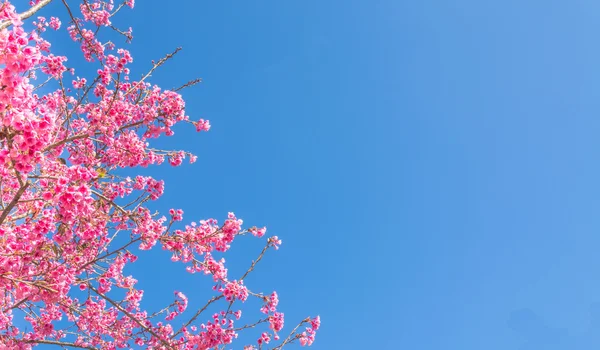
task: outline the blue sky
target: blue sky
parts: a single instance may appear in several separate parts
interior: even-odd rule
[[[153,77],[152,82],[168,88],[200,76],[204,83],[184,92],[190,117],[210,119],[214,129],[200,136],[181,127],[167,144],[190,149],[200,156],[198,163],[180,168],[154,168],[146,172],[165,179],[168,186],[158,208],[183,207],[186,219],[222,218],[232,210],[250,225],[266,225],[285,242],[280,250],[264,260],[247,284],[267,292],[277,288],[288,326],[307,315],[321,314],[323,325],[313,349],[589,349],[600,344],[598,305],[600,301],[600,137],[600,51],[597,40],[600,27],[600,7],[596,1],[379,0],[363,1],[263,1],[225,1],[137,2],[135,11],[124,12],[118,22],[133,26],[134,40],[130,47],[140,74],[150,63],[180,45],[184,50]],[[208,299],[206,278],[186,275],[181,265],[172,263],[159,251],[143,256],[135,269],[151,305],[170,300],[174,289],[185,291],[196,306]],[[242,238],[231,251],[232,270],[242,271],[262,243]]]

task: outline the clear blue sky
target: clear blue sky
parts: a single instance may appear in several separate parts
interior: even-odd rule
[[[597,1],[443,0],[247,1],[222,2],[200,1],[137,1],[135,11],[125,11],[120,21],[134,27],[134,41],[130,47],[140,71],[179,45],[185,50],[153,77],[155,83],[171,88],[199,76],[205,82],[184,93],[192,119],[210,118],[214,129],[200,136],[181,127],[169,145],[191,149],[199,155],[198,163],[175,169],[164,167],[147,171],[168,182],[160,208],[183,207],[187,220],[224,216],[232,210],[251,225],[266,225],[285,242],[280,250],[266,258],[246,284],[268,292],[277,288],[288,326],[308,314],[321,314],[323,325],[313,349],[573,349],[600,346],[600,317],[590,313],[600,300],[600,48],[600,6]],[[186,275],[182,265],[170,263],[167,256],[158,251],[142,257],[136,268],[149,305],[171,299],[173,289],[183,290],[197,306],[208,298],[206,277]],[[241,271],[261,246],[251,239],[241,239],[231,252],[232,271]]]

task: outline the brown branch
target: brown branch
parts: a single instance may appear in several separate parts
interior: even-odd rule
[[[67,4],[66,0],[62,0],[62,2],[66,8],[70,17],[79,33],[82,37],[83,39],[83,35],[79,26],[79,24],[77,20],[73,14],[68,4]]]
[[[148,332],[157,339],[168,349],[173,348],[169,343],[150,328],[146,326],[139,320],[120,305],[105,295],[101,293],[96,289],[89,283],[88,284],[89,289],[93,291],[98,295],[107,301],[120,311],[130,318],[133,321],[139,325],[140,327]]]
[[[181,329],[170,338],[173,339],[179,334],[193,322],[194,322],[197,317],[208,308],[208,306],[212,304],[214,302],[224,297],[222,296],[224,295],[220,295],[214,297],[209,300],[205,306],[198,310],[194,316],[180,328]]]
[[[134,239],[126,244],[126,245],[112,252],[107,253],[104,255],[96,258],[80,267],[80,271],[91,265],[97,262],[105,259],[121,251],[125,250],[129,246],[141,240],[141,237],[137,237],[139,238]]]
[[[286,339],[278,346],[272,349],[274,350],[278,350],[282,348],[287,344],[293,342],[298,336],[296,333],[299,327],[305,323],[309,322],[309,319],[307,318],[299,323],[290,333]],[[296,334],[296,336],[293,335]]]
[[[83,134],[79,134],[62,140],[52,144],[46,147],[42,152],[46,152],[62,145],[68,142],[84,138],[89,137],[89,135],[85,133]]]
[[[1,311],[4,313],[10,310],[17,308],[23,304],[24,303],[28,301],[29,299],[30,298],[26,297],[22,299],[14,305],[3,310]]]
[[[15,195],[13,199],[8,205],[2,212],[0,216],[0,224],[2,224],[13,208],[18,202],[20,198],[30,184],[31,183],[27,182],[22,186],[21,186]]]
[[[27,340],[29,341],[25,341],[25,343],[29,343],[46,344],[51,345],[66,346],[76,348],[93,350],[97,350],[97,348],[74,344],[74,343],[63,342],[50,340]]]
[[[32,16],[41,9],[53,1],[51,0],[42,0],[37,4],[33,6],[28,10],[20,14],[19,15],[20,19],[23,20],[28,18]],[[12,23],[12,21],[6,21],[0,24],[0,30],[9,27]]]
[[[268,322],[268,318],[264,318],[266,319],[261,319],[255,323],[253,324],[248,324],[238,328],[236,328],[233,330],[237,332],[239,331],[250,328],[253,328],[260,324],[267,322]]]
[[[92,135],[87,134],[89,133],[81,133],[70,137],[54,143],[46,147],[42,152],[47,152],[68,142],[89,137],[100,135],[100,133],[95,133]],[[143,121],[140,121],[125,125],[119,128],[118,131],[122,131],[128,129],[128,128],[137,126],[143,124]]]
[[[79,107],[83,102],[86,98],[88,94],[100,79],[100,75],[94,79],[94,80],[86,89],[81,97],[78,101],[76,105],[72,108],[71,112],[66,115],[65,121],[69,120],[71,118],[72,114],[76,112]]]
[[[197,78],[192,80],[191,80],[179,87],[172,90],[173,92],[177,92],[185,88],[193,86],[203,81],[202,80],[201,78]]]
[[[168,54],[157,62],[153,64],[153,67],[137,82],[124,94],[126,96],[133,91],[136,87],[141,85],[157,68],[163,65],[166,61],[170,59],[182,49],[181,47],[177,47],[172,53]]]
[[[126,5],[126,1],[123,1],[111,15],[110,13],[110,17],[113,17],[115,15]]]
[[[131,216],[128,211],[127,211],[113,201],[96,191],[92,190],[90,190],[91,192],[92,193],[96,195],[103,200],[107,202],[126,216],[130,218],[131,218]]]
[[[244,280],[247,275],[254,270],[254,269],[256,265],[263,257],[265,253],[270,246],[270,241],[268,241],[266,246],[263,249],[256,260],[252,262],[251,266],[249,268],[245,273],[240,279],[240,280]]]
[[[112,25],[110,25],[110,28],[114,30],[116,32],[126,37],[129,42],[133,39],[133,36],[131,34],[124,32],[116,27]]]

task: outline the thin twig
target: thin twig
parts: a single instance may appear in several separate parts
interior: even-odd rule
[[[172,90],[172,91],[177,92],[185,88],[193,86],[203,81],[202,80],[201,78],[197,78],[192,80],[191,80],[179,87]]]
[[[153,64],[153,67],[149,70],[147,74],[145,75],[125,93],[125,97],[126,96],[134,90],[137,86],[142,84],[157,68],[163,65],[166,61],[170,59],[182,49],[181,47],[178,47],[171,53],[162,58],[157,62]]]
[[[263,257],[265,253],[270,246],[270,241],[268,241],[266,246],[263,249],[256,260],[253,261],[251,265],[245,273],[240,279],[240,280],[244,280],[247,275],[254,270],[254,269],[256,265]]]

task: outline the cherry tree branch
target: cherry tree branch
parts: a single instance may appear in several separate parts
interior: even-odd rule
[[[296,339],[298,335],[296,334],[296,332],[300,326],[310,321],[308,320],[310,319],[306,319],[302,321],[290,332],[290,333],[286,339],[278,346],[273,349],[273,350],[277,350],[281,349],[287,344],[292,342]],[[295,334],[297,335],[295,336],[294,336]]]
[[[202,80],[201,78],[197,78],[192,80],[191,80],[177,88],[176,88],[171,91],[177,92],[188,87],[190,87],[202,82]]]
[[[56,345],[64,347],[66,346],[68,347],[84,349],[93,350],[97,350],[97,348],[74,344],[74,343],[63,342],[59,341],[47,340],[29,340],[25,342],[28,343],[44,344],[51,345]]]
[[[133,91],[136,87],[136,85],[142,84],[147,78],[151,76],[154,71],[161,66],[179,52],[182,48],[178,46],[173,52],[168,54],[155,63],[153,63],[153,67],[134,85],[124,94],[127,95]]]
[[[13,208],[18,202],[20,198],[28,187],[29,187],[30,183],[26,182],[23,186],[21,186],[15,195],[13,199],[2,212],[0,216],[0,224],[2,224]]]
[[[33,6],[28,10],[18,15],[21,20],[26,19],[32,16],[41,9],[53,1],[51,0],[42,0],[37,4]],[[9,27],[12,23],[12,21],[6,21],[0,24],[0,30]]]
[[[251,265],[245,273],[240,279],[240,280],[244,280],[249,273],[253,271],[256,265],[263,257],[265,253],[270,246],[270,241],[268,241],[266,246],[263,249],[256,260],[253,261]]]
[[[223,295],[219,295],[214,297],[209,300],[205,306],[198,310],[194,316],[180,328],[181,329],[170,338],[173,339],[178,335],[193,322],[196,320],[199,315],[207,309],[209,305],[218,300],[219,300],[224,297]]]
[[[123,313],[140,326],[140,327],[148,332],[158,340],[168,349],[172,348],[170,344],[159,335],[150,328],[146,326],[139,320],[133,315],[125,309],[120,305],[104,294],[101,293],[89,283],[88,284],[89,289],[93,291],[98,295],[107,301],[120,311]]]

